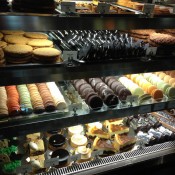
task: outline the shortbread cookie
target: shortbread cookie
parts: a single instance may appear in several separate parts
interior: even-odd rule
[[[3,34],[1,32],[0,35],[0,40],[3,38]]]
[[[147,36],[156,31],[151,29],[147,29],[145,30],[130,30],[130,34],[131,33],[139,35]]]
[[[21,30],[2,30],[1,32],[6,35],[23,35],[25,32]]]
[[[44,33],[36,32],[26,32],[24,35],[25,37],[33,39],[48,39],[48,35]]]
[[[7,43],[3,41],[0,41],[0,48],[4,49],[7,45]]]
[[[32,39],[34,40],[30,40],[27,44],[35,48],[48,47],[53,47],[53,42],[49,40],[45,39]]]
[[[5,41],[10,44],[27,44],[29,40],[28,38],[18,35],[6,35],[4,38]]]

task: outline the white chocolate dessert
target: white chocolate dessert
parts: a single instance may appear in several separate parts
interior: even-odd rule
[[[91,154],[92,150],[90,148],[86,148],[86,146],[80,146],[75,150],[75,154],[81,154],[81,158],[80,162],[89,161],[91,158]]]
[[[68,136],[71,137],[75,134],[82,134],[84,130],[83,126],[81,125],[78,125],[70,127],[68,129]]]
[[[86,146],[87,145],[87,141],[88,141],[86,136],[78,134],[76,134],[72,136],[70,142],[71,147],[76,148],[80,146]]]
[[[47,83],[47,87],[48,87],[53,98],[55,104],[58,110],[62,110],[67,108],[67,105],[63,96],[55,83],[56,82],[47,82],[46,85]]]
[[[43,154],[45,149],[44,148],[44,143],[42,139],[40,139],[33,141],[29,142],[28,147],[29,145],[29,151],[31,156],[40,155],[38,154]]]

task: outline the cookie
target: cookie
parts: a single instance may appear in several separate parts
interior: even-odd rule
[[[7,46],[7,43],[3,41],[0,41],[0,48],[4,48],[3,49]]]
[[[44,33],[34,32],[26,32],[24,35],[25,37],[33,39],[48,39],[48,35]]]
[[[0,41],[3,37],[3,35],[0,31]]]
[[[156,31],[151,29],[150,29],[147,29],[143,30],[130,30],[130,34],[131,33],[139,35],[148,36],[152,33]]]
[[[4,53],[3,49],[0,48],[0,60],[4,59]]]
[[[5,42],[9,43],[10,44],[27,44],[29,40],[28,38],[18,35],[6,35],[4,38]]]
[[[45,39],[33,39],[29,41],[28,40],[27,44],[35,48],[48,47],[53,47],[53,42],[49,40]]]
[[[5,35],[23,35],[25,32],[21,30],[2,30],[1,32]]]

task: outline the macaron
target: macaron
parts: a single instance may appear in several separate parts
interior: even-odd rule
[[[156,89],[152,91],[151,96],[157,101],[161,101],[163,98],[163,92],[161,90],[157,89]]]
[[[170,98],[175,99],[175,88],[173,87],[169,87],[168,89],[167,87],[165,94]]]

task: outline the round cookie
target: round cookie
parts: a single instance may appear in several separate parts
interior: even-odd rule
[[[18,35],[6,35],[4,38],[5,42],[9,43],[10,44],[27,44],[29,40],[28,38]]]
[[[5,35],[23,35],[25,32],[21,30],[2,30],[1,32]]]
[[[0,35],[0,40],[3,38],[3,34],[1,32]]]
[[[4,48],[3,49],[7,46],[7,43],[3,41],[0,41],[0,48]]]
[[[48,35],[44,33],[36,32],[25,32],[24,35],[25,37],[33,39],[48,39]]]
[[[29,41],[28,42],[27,44],[35,48],[48,47],[53,47],[53,42],[49,40],[45,39],[33,39]]]
[[[173,87],[169,87],[168,89],[167,87],[165,94],[170,98],[171,98],[175,99],[175,88]]]
[[[151,96],[157,101],[161,101],[163,98],[163,92],[161,90],[157,89],[156,89],[152,91]]]

